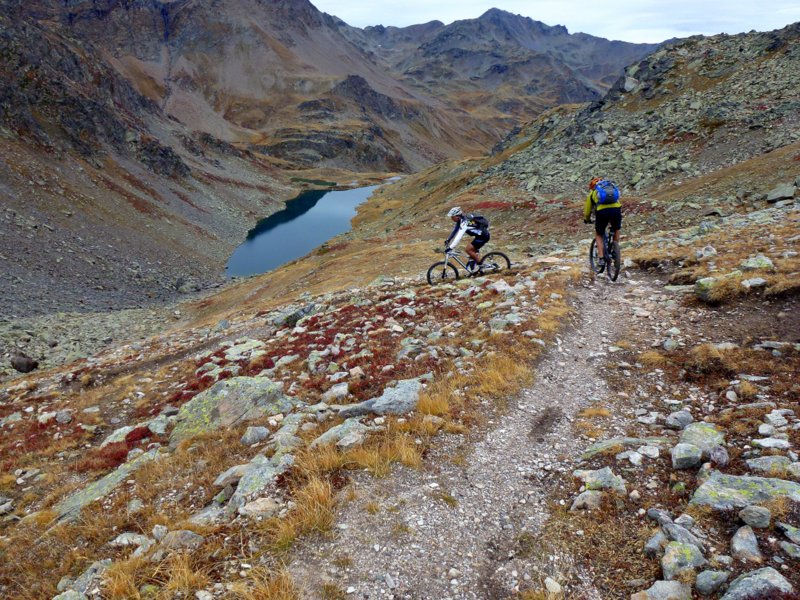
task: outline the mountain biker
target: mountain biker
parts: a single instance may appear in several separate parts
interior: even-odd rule
[[[448,216],[455,224],[451,234],[444,243],[446,252],[458,244],[465,233],[473,237],[472,241],[467,245],[465,249],[470,258],[467,264],[467,269],[472,273],[478,270],[478,265],[480,258],[478,250],[488,242],[490,237],[488,220],[483,216],[475,214],[465,214],[460,207],[454,207],[448,212]]]
[[[614,243],[619,243],[620,232],[622,219],[621,206],[619,198],[612,202],[600,203],[596,185],[605,179],[600,177],[593,177],[589,184],[589,193],[586,198],[584,208],[584,223],[590,223],[591,214],[594,209],[595,218],[596,245],[600,267],[605,266],[604,247],[604,236],[606,227],[610,224],[614,237]]]

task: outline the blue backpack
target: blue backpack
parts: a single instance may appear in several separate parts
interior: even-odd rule
[[[616,184],[609,180],[602,180],[597,183],[595,188],[597,199],[597,204],[600,205],[612,204],[617,202],[620,197],[620,193]]]

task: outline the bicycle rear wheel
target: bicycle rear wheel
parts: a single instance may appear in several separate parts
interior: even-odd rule
[[[433,264],[429,269],[427,273],[427,280],[430,285],[434,285],[458,279],[459,276],[457,268],[453,265],[444,261],[440,261]]]
[[[592,240],[589,251],[589,260],[592,271],[598,274],[603,273],[604,267],[600,265],[598,256],[597,251],[596,238]]]
[[[608,269],[608,276],[612,281],[616,281],[620,271],[621,263],[619,245],[612,240],[609,245],[608,252],[610,254],[610,258],[607,257],[606,262]]]
[[[510,268],[511,264],[509,258],[504,253],[496,251],[488,253],[482,257],[479,263],[479,266],[482,273],[497,272]]]

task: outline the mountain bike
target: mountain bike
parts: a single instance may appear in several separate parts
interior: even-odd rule
[[[596,245],[596,237],[593,238],[590,246],[589,255],[590,266],[593,272],[600,274],[605,270],[610,281],[616,281],[619,275],[621,262],[619,245],[614,240],[613,233],[610,226],[605,229],[603,238],[604,242],[604,250],[603,255],[605,259],[605,263],[602,267],[599,263]],[[594,223],[593,219],[590,223]]]
[[[504,270],[511,267],[510,259],[503,253],[496,251],[490,252],[484,255],[474,269],[470,270],[461,258],[467,255],[457,250],[445,250],[445,260],[434,263],[427,271],[427,283],[433,285],[459,279],[460,275],[458,267],[454,263],[459,265],[467,272],[467,277],[471,277]],[[437,253],[442,252],[438,248]]]

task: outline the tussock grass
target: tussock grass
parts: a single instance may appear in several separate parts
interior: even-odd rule
[[[189,553],[178,553],[170,556],[158,566],[154,575],[155,580],[159,582],[164,592],[170,593],[172,598],[180,593],[185,596],[208,586],[210,582],[208,568],[202,561],[202,557],[196,557]]]
[[[406,435],[390,435],[374,445],[370,444],[351,449],[346,454],[346,461],[348,465],[364,468],[377,477],[383,477],[389,474],[392,463],[399,463],[411,467],[419,467],[421,463],[421,451],[410,437]]]
[[[284,552],[290,549],[298,537],[312,533],[324,533],[330,530],[334,522],[334,509],[336,501],[331,483],[318,477],[312,477],[294,496],[295,505],[284,518],[273,518],[267,522],[265,528],[271,539],[272,549],[278,552]]]
[[[662,367],[668,364],[669,360],[663,353],[653,350],[642,352],[638,357],[638,360],[643,364],[650,367]]]
[[[253,570],[248,577],[248,581],[234,583],[231,590],[231,597],[236,600],[296,600],[300,599],[300,594],[289,572],[284,568],[274,571],[259,568]]]
[[[602,418],[607,418],[611,416],[611,412],[606,408],[600,406],[591,406],[584,409],[579,412],[578,416],[585,419]]]

